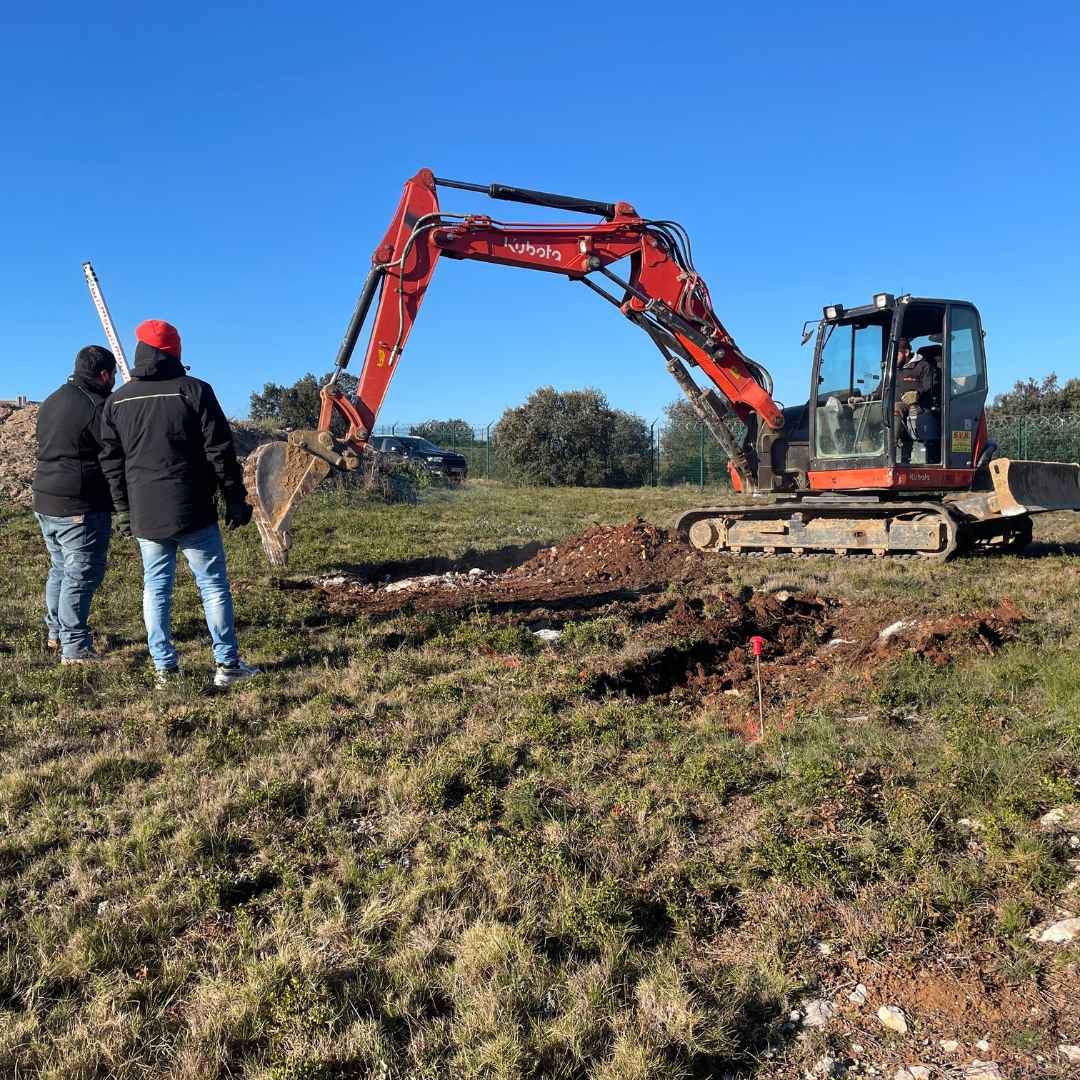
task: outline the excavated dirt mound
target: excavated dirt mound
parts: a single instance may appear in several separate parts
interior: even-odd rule
[[[554,581],[617,582],[624,585],[654,582],[661,579],[682,580],[701,562],[701,556],[671,532],[657,527],[639,517],[624,526],[595,526],[555,547],[546,549],[513,571],[512,578]]]
[[[327,606],[335,612],[389,612],[408,607],[416,611],[474,609],[478,603],[515,611],[554,609],[595,608],[609,600],[632,598],[639,592],[664,588],[672,581],[689,581],[705,576],[709,561],[669,532],[638,519],[622,526],[596,526],[558,546],[537,551],[536,544],[517,549],[520,558],[515,565],[514,549],[501,548],[492,560],[475,552],[461,560],[431,559],[395,564],[382,563],[365,568],[364,574],[341,574],[299,584],[322,592]],[[284,588],[299,587],[285,581]]]
[[[751,735],[757,731],[757,674],[749,639],[757,635],[765,639],[760,665],[762,701],[767,712],[787,715],[811,702],[846,696],[899,656],[912,653],[938,665],[953,662],[979,650],[994,651],[1015,636],[1026,617],[1007,600],[996,607],[942,617],[913,617],[890,622],[876,609],[790,590],[731,593],[711,583],[718,558],[702,556],[670,533],[639,519],[620,526],[597,526],[552,548],[521,548],[514,566],[514,549],[501,549],[493,561],[471,552],[473,560],[425,560],[367,568],[369,573],[279,584],[283,588],[317,589],[326,608],[335,613],[384,617],[400,611],[484,611],[499,621],[557,634],[566,623],[613,615],[633,628],[620,653],[585,661],[577,676],[593,697],[676,698],[730,720],[732,728]],[[683,584],[682,595],[674,596],[667,586],[672,580]]]
[[[32,498],[31,487],[36,459],[36,428],[38,408],[33,404],[12,409],[0,406],[0,500],[10,501],[29,507]]]

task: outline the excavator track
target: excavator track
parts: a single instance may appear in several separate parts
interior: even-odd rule
[[[687,511],[677,520],[677,533],[699,551],[761,556],[858,555],[881,557],[919,557],[943,561],[972,546],[990,546],[995,536],[1021,536],[1026,520],[1030,539],[1030,519],[979,523],[973,534],[972,525],[942,503],[927,501],[888,501],[871,498],[808,497],[769,503],[703,507]]]

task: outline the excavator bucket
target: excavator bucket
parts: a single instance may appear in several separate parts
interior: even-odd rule
[[[1002,458],[990,461],[990,469],[1001,515],[1009,517],[1025,514],[1064,510],[1080,510],[1080,464],[1033,461],[1016,461]]]
[[[253,507],[253,518],[271,566],[286,566],[290,542],[289,525],[298,503],[324,480],[332,468],[328,462],[314,455],[302,446],[289,442],[276,441],[262,444],[249,456],[245,466],[245,479],[249,501]]]

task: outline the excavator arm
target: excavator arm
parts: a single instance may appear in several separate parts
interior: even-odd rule
[[[772,397],[769,373],[742,353],[714,311],[708,289],[694,267],[687,235],[676,222],[642,219],[628,202],[606,203],[494,184],[485,186],[441,179],[425,168],[405,184],[400,203],[383,240],[372,256],[372,263],[338,353],[333,374],[324,388],[318,430],[291,433],[287,443],[266,443],[248,459],[248,489],[260,535],[272,565],[286,563],[291,515],[301,499],[335,468],[357,468],[440,257],[467,259],[559,274],[590,288],[650,335],[699,417],[723,446],[744,490],[754,489],[753,435],[759,422],[777,431],[783,427],[783,413]],[[546,225],[501,222],[485,215],[454,215],[441,212],[436,189],[440,186],[478,191],[499,199],[598,215],[604,220],[595,223]],[[373,305],[375,310],[354,402],[341,392],[337,378],[348,365]],[[713,385],[703,390],[692,378],[687,367],[700,367]],[[343,417],[347,431],[340,441],[330,431],[335,411]],[[741,442],[731,427],[733,417],[748,427]],[[630,272],[622,277],[610,267],[627,258]]]

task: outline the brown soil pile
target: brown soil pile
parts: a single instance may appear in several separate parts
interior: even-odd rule
[[[615,582],[625,585],[682,579],[693,574],[694,569],[700,566],[702,556],[668,530],[657,527],[639,517],[624,526],[595,526],[555,547],[546,549],[513,571],[512,577],[550,581]]]
[[[31,502],[31,487],[36,460],[36,427],[38,408],[34,404],[17,408],[0,408],[0,500],[14,502],[28,507]]]
[[[1029,619],[1006,598],[1001,605],[995,607],[949,617],[914,626],[910,641],[911,649],[917,654],[941,666],[973,651],[995,652],[1005,643],[1015,638],[1019,627]]]
[[[398,563],[382,563],[365,568],[364,575],[342,574],[301,584],[281,582],[282,588],[313,587],[325,595],[328,608],[338,612],[389,612],[406,607],[420,611],[471,609],[483,603],[495,610],[541,617],[545,611],[597,610],[602,604],[666,587],[670,581],[689,581],[704,576],[709,563],[699,553],[667,531],[638,519],[622,526],[596,526],[558,546],[538,550],[535,544],[488,553],[469,552],[459,560],[435,558]]]

